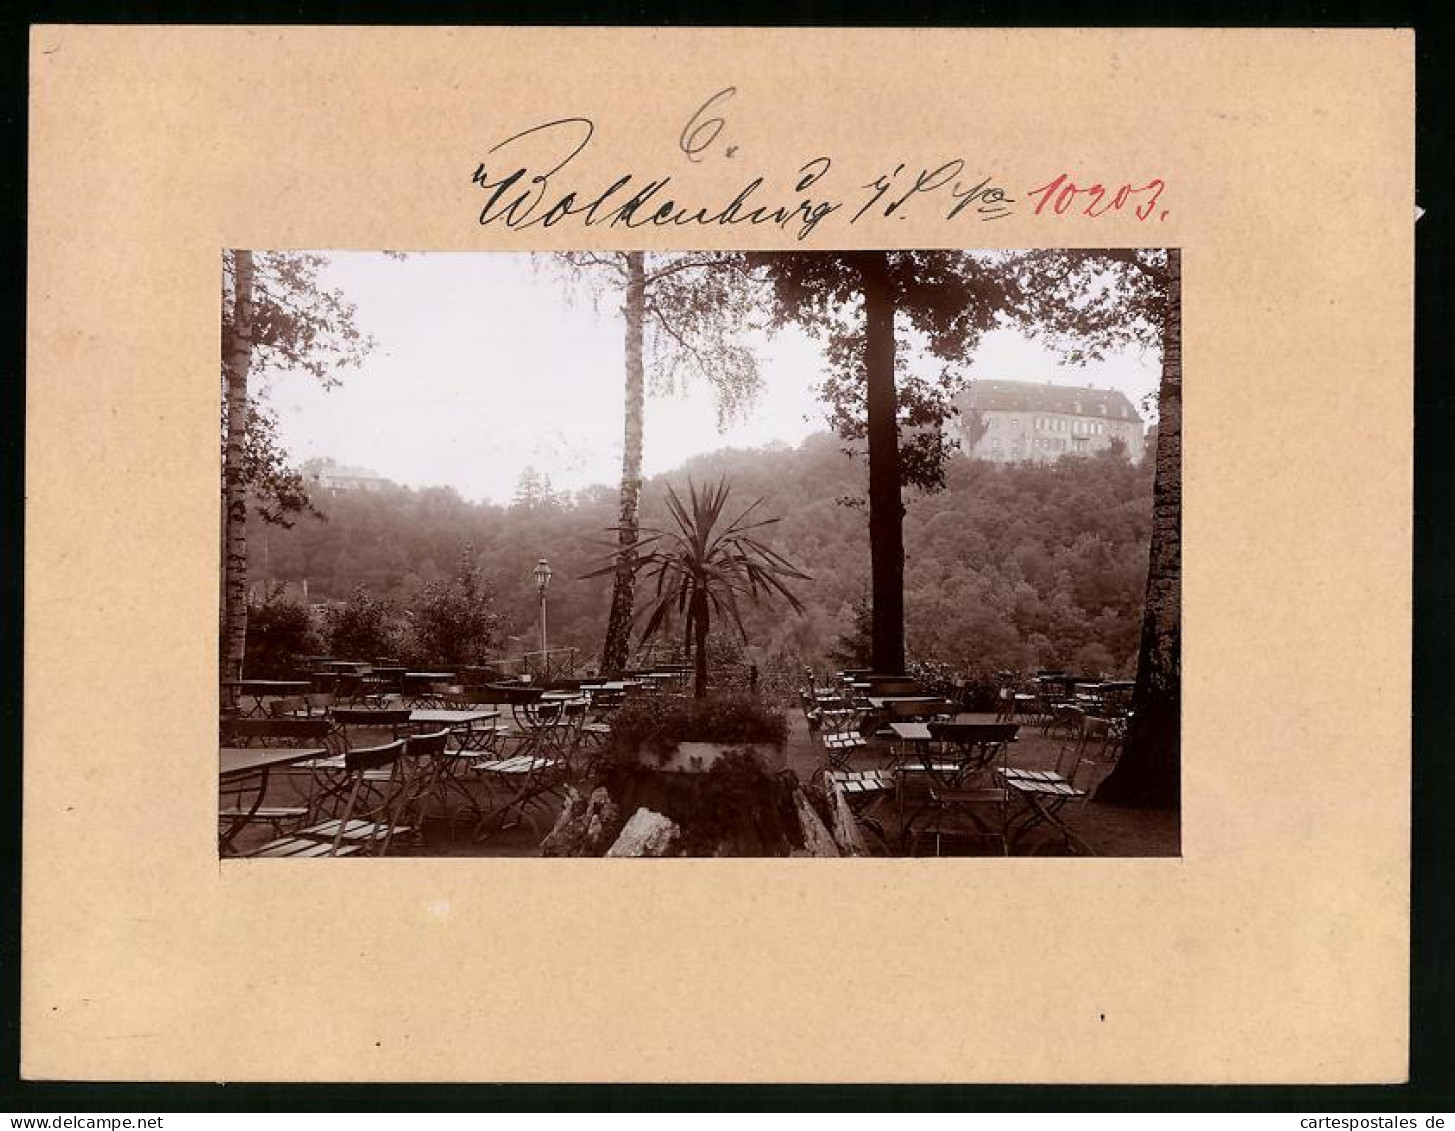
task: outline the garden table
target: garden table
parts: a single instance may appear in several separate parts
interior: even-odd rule
[[[244,679],[224,681],[224,686],[230,688],[233,694],[233,705],[237,706],[237,697],[245,697],[253,700],[252,706],[243,713],[249,716],[256,716],[262,712],[264,699],[294,695],[303,695],[311,690],[311,683],[306,680],[256,680]]]
[[[907,748],[915,748],[930,743],[931,737],[927,722],[911,721],[909,722],[895,722],[888,724],[896,737],[895,748],[890,769],[896,769],[906,760],[902,752]]]
[[[219,752],[219,782],[222,787],[231,786],[241,788],[248,778],[257,777],[256,793],[246,812],[240,812],[232,816],[228,827],[219,837],[219,852],[226,854],[237,834],[257,815],[266,794],[270,770],[325,756],[327,752],[320,748],[292,747],[222,747]]]
[[[454,672],[416,671],[403,672],[402,690],[406,705],[413,707],[437,707],[438,701],[433,685],[441,684],[450,685],[454,683],[456,677]]]
[[[867,696],[865,697],[871,706],[877,710],[882,709],[888,704],[902,702],[941,702],[941,697],[936,696],[907,694],[903,695]]]

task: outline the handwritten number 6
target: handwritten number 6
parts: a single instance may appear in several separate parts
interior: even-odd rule
[[[679,138],[679,146],[692,162],[701,162],[700,154],[711,145],[725,126],[725,120],[719,116],[703,120],[703,116],[717,102],[730,98],[736,94],[736,88],[730,86],[714,94],[699,107],[688,121]]]

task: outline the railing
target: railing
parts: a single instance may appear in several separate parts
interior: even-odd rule
[[[527,676],[535,683],[544,683],[559,679],[567,679],[574,676],[578,662],[579,649],[573,647],[527,652],[519,656],[496,659],[481,666],[489,669],[502,678],[516,678]]]

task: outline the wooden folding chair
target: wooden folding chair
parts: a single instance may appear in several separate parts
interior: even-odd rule
[[[395,824],[401,802],[408,793],[408,767],[400,764],[407,743],[402,739],[381,746],[348,750],[344,755],[345,771],[351,786],[341,816],[318,823],[266,844],[248,855],[254,857],[306,857],[351,855],[363,852],[384,856],[394,838],[413,832],[412,826]],[[387,773],[388,788],[378,790],[373,784],[380,772]]]
[[[842,705],[823,707],[819,713],[819,726],[815,736],[824,753],[826,764],[832,769],[847,769],[853,756],[858,752],[867,750],[869,744],[860,729],[867,712],[843,700]]]
[[[935,838],[935,854],[939,856],[943,838],[968,831],[961,827],[950,827],[950,818],[959,816],[969,818],[971,836],[997,843],[1002,854],[1007,854],[1008,791],[1003,782],[997,782],[997,768],[1003,768],[1008,744],[1016,738],[1020,726],[1013,723],[930,722],[931,743],[921,746],[918,766],[906,765],[899,770],[901,783],[921,775],[929,798],[904,823],[901,835],[909,840],[911,854],[916,854],[921,837],[932,831]],[[917,826],[918,818],[927,813],[933,816],[933,825]]]

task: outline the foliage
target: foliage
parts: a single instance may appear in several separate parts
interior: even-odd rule
[[[278,584],[270,589],[263,603],[250,611],[244,670],[249,678],[278,678],[291,676],[300,657],[317,653],[319,642],[307,608],[287,596],[285,586]]]
[[[833,663],[841,668],[861,668],[870,665],[872,654],[872,611],[868,597],[865,593],[856,600],[850,614],[851,618],[850,627],[835,639],[829,658]]]
[[[942,488],[945,460],[958,447],[943,426],[956,412],[951,399],[965,384],[964,364],[982,335],[998,326],[1006,313],[1021,305],[1017,275],[1000,270],[1004,253],[902,250],[886,253],[888,280],[895,313],[895,332],[903,347],[896,349],[895,389],[901,478],[905,484],[932,491]],[[775,316],[781,321],[795,321],[824,343],[827,366],[818,392],[829,408],[829,421],[837,435],[858,450],[868,434],[862,281],[855,253],[751,253],[749,260],[772,280]],[[911,373],[907,365],[911,353],[938,360],[939,371],[928,377]]]
[[[525,510],[558,509],[569,504],[569,497],[566,493],[555,491],[548,473],[541,473],[533,466],[527,466],[520,474],[511,506],[517,510]]]
[[[1161,352],[1166,290],[1167,251],[1160,249],[1044,249],[1016,253],[1003,266],[1015,278],[1020,300],[1017,316],[1021,326],[1076,364],[1104,357],[1108,352],[1131,344]]]
[[[785,715],[746,695],[727,695],[685,700],[659,697],[630,702],[614,713],[611,720],[608,756],[625,760],[644,753],[665,761],[681,742],[698,742],[745,746],[762,745],[781,748],[787,740],[788,724]]]
[[[960,676],[954,667],[941,661],[930,659],[912,659],[907,662],[906,674],[914,678],[927,694],[954,700],[959,689],[957,682]]]
[[[361,584],[353,591],[345,605],[328,610],[326,629],[330,653],[336,657],[370,662],[378,658],[395,656],[402,650],[403,636],[398,607],[391,600],[374,596]]]
[[[405,651],[423,664],[442,663],[447,666],[481,664],[494,657],[501,620],[494,610],[495,590],[485,579],[472,547],[467,545],[461,555],[454,577],[428,582],[421,587],[406,614],[410,621],[410,634]]]
[[[675,252],[643,252],[645,368],[649,387],[657,394],[670,394],[704,380],[714,393],[720,428],[741,417],[764,387],[756,355],[746,338],[764,325],[763,282],[749,270],[744,254],[725,251]],[[543,253],[542,262],[560,268],[570,281],[586,286],[594,299],[623,292],[627,281],[626,253],[606,251]]]
[[[709,649],[709,660],[712,686],[726,695],[749,695],[763,703],[778,708],[796,704],[806,661],[789,640],[782,641],[777,648],[771,651],[755,646],[745,646],[732,636],[721,636],[713,641]]]
[[[613,593],[601,650],[601,670],[612,672],[624,667],[629,650],[636,577],[636,554],[644,440],[644,398],[648,380],[656,392],[669,392],[700,376],[715,391],[720,429],[752,403],[762,386],[756,355],[742,340],[760,318],[759,281],[745,269],[745,258],[737,252],[635,252],[586,251],[558,253],[541,261],[558,265],[569,278],[603,284],[608,294],[622,293],[625,328],[624,439],[616,532],[618,542]]]
[[[745,641],[747,637],[739,604],[740,598],[756,603],[781,597],[798,613],[804,608],[786,581],[810,579],[752,533],[779,522],[776,518],[748,521],[761,503],[761,498],[720,528],[731,489],[724,477],[715,487],[700,491],[689,479],[690,511],[669,485],[666,502],[675,528],[643,527],[634,570],[654,586],[641,632],[642,641],[671,628],[675,618],[681,618],[685,652],[695,650],[697,697],[707,695],[707,644],[713,617],[729,617]],[[586,576],[603,576],[616,572],[615,554],[610,564]]]
[[[376,344],[358,328],[355,307],[340,290],[327,288],[320,277],[329,259],[318,253],[253,251],[253,315],[251,369],[263,382],[280,373],[303,373],[330,389],[340,383],[340,371],[359,366]],[[257,513],[267,522],[289,527],[295,515],[313,512],[303,480],[277,440],[276,417],[267,399],[266,384],[250,390],[246,427],[244,473]],[[221,321],[223,342],[230,341],[234,311],[234,254],[224,253]],[[223,439],[226,432],[226,373],[222,373]]]
[[[1100,642],[1113,656],[1110,672],[1134,672],[1144,598],[1151,511],[1152,461],[1135,466],[1105,453],[1040,465],[994,465],[956,454],[946,468],[946,489],[911,509],[905,518],[907,643],[910,655],[949,662],[962,674],[1077,666],[1078,650]],[[313,600],[342,601],[358,584],[407,606],[420,586],[446,576],[468,542],[483,573],[495,586],[501,654],[514,655],[534,647],[538,599],[530,571],[543,553],[555,568],[548,606],[551,644],[595,656],[610,594],[610,579],[578,580],[601,560],[592,532],[611,526],[617,509],[614,491],[584,491],[559,509],[528,511],[464,500],[450,489],[390,487],[378,492],[336,492],[325,501],[330,521],[270,531],[266,570],[256,551],[249,572],[261,582],[308,580]],[[863,493],[864,466],[844,459],[834,438],[821,433],[797,445],[702,454],[667,476],[647,480],[642,522],[653,527],[672,523],[664,505],[669,478],[729,479],[746,498],[764,498],[759,510],[782,518],[772,529],[772,548],[813,575],[813,583],[794,586],[805,611],[784,617],[782,605],[740,610],[763,683],[777,656],[793,659],[795,680],[804,663],[822,663],[841,636],[854,634],[854,609],[868,586],[863,515],[834,504],[835,495]],[[739,636],[715,632],[709,652],[715,685],[723,664],[735,663],[727,646]]]
[[[276,412],[264,398],[252,397],[248,407],[248,418],[245,431],[243,473],[255,511],[265,522],[285,528],[292,527],[296,516],[305,514],[321,519],[325,517],[312,503],[302,473],[290,464],[288,454],[278,439]]]

